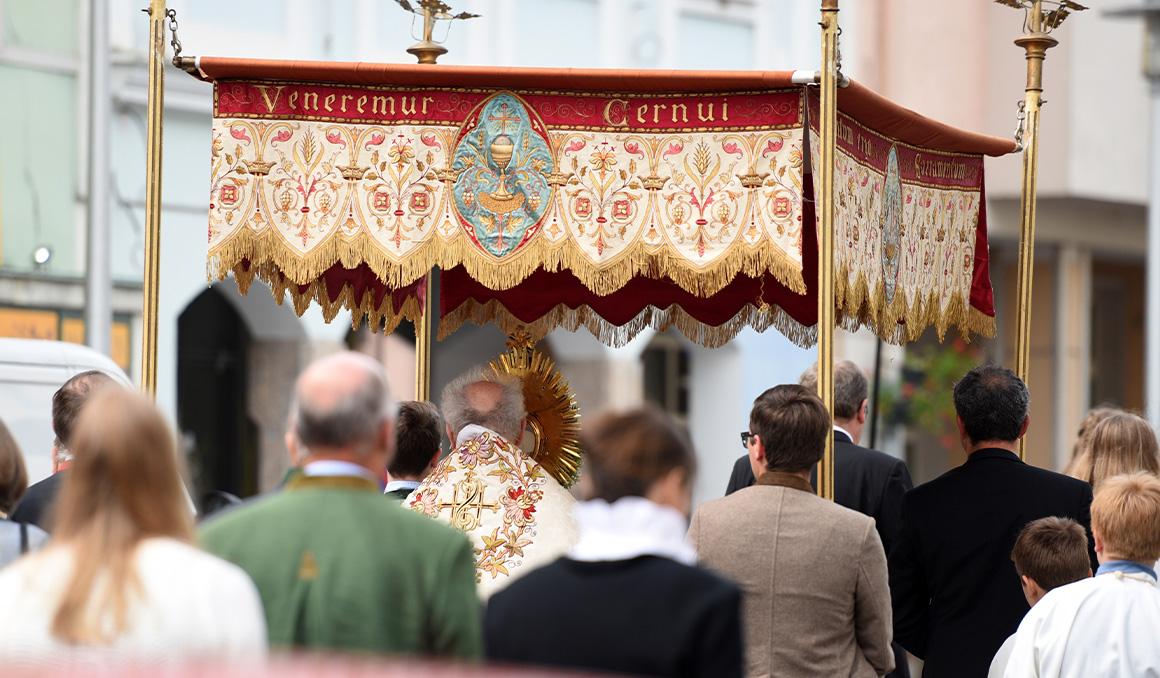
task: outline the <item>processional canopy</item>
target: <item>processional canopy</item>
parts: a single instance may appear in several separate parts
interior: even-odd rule
[[[341,307],[351,310],[353,322],[389,331],[403,318],[417,319],[426,293],[425,274],[439,266],[441,337],[467,321],[494,322],[510,334],[522,326],[536,339],[555,328],[586,327],[603,342],[621,346],[646,327],[676,327],[700,345],[720,346],[745,327],[776,328],[801,346],[816,341],[817,228],[808,158],[817,154],[817,93],[791,82],[791,72],[646,71],[497,68],[199,58],[191,73],[214,84],[208,276],[219,281],[232,273],[244,293],[255,276],[270,284],[279,303],[288,292],[299,314],[314,300],[331,320]],[[921,117],[852,82],[838,98],[835,256],[837,320],[850,330],[864,325],[895,344],[915,339],[928,327],[994,336],[994,309],[988,267],[983,157],[1014,151],[1013,141],[960,131]]]

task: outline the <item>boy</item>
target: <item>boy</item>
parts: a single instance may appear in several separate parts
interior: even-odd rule
[[[1160,591],[1153,565],[1160,555],[1160,479],[1148,473],[1140,472],[1105,480],[1091,505],[1092,530],[1099,566],[1095,577],[1062,588],[1047,596],[1027,614],[1018,629],[1005,676],[1009,678],[1048,676],[1063,678],[1123,678],[1160,675],[1160,646],[1155,641],[1155,630],[1160,627]]]
[[[1017,537],[1011,556],[1020,577],[1024,595],[1029,605],[1033,607],[1050,590],[1091,576],[1087,537],[1082,526],[1072,519],[1051,516],[1033,521],[1026,526]],[[1013,633],[1001,646],[991,663],[987,678],[1002,678],[1014,643],[1015,636]]]

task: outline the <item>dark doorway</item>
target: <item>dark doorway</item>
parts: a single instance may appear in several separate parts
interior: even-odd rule
[[[194,495],[203,510],[209,494],[225,492],[240,497],[252,495],[257,491],[257,428],[248,415],[247,398],[248,355],[251,339],[242,319],[233,305],[217,291],[209,288],[190,303],[178,319],[178,379],[177,398],[178,420],[189,462]]]

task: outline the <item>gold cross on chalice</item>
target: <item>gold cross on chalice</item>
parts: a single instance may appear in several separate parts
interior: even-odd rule
[[[511,160],[514,150],[514,145],[511,139],[506,134],[506,122],[520,122],[520,117],[508,116],[507,110],[508,106],[505,102],[501,107],[501,116],[488,116],[488,120],[494,122],[498,120],[501,124],[501,133],[495,137],[489,146],[491,157],[500,173],[498,188],[490,194],[484,193],[479,194],[478,199],[481,204],[490,211],[496,214],[504,214],[512,212],[522,207],[526,198],[523,193],[513,194],[506,187],[506,169]]]

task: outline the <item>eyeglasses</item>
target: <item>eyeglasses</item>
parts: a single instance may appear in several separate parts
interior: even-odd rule
[[[740,434],[742,443],[744,448],[748,449],[749,439],[757,436],[758,435],[749,431],[742,431]]]

